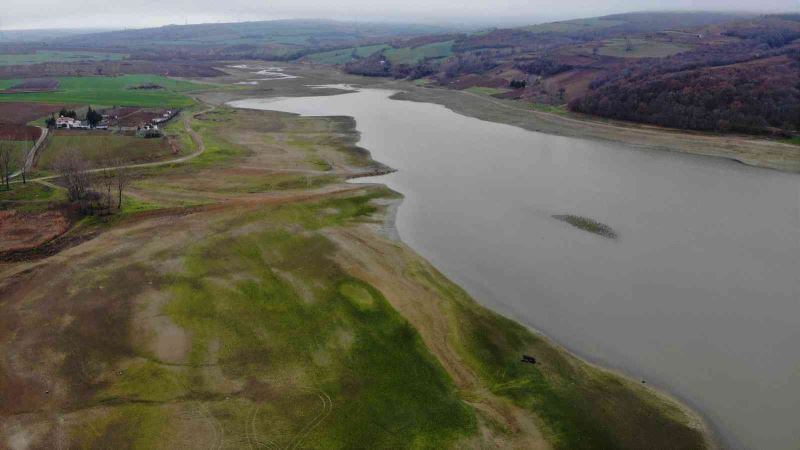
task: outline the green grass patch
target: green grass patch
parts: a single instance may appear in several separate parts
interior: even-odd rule
[[[265,435],[273,435],[269,427],[281,426],[285,437],[298,432],[309,420],[285,421],[286,417],[313,417],[320,405],[317,394],[332,398],[334,414],[308,436],[304,446],[312,448],[357,448],[368,442],[374,448],[440,448],[476,431],[475,419],[469,407],[460,401],[450,379],[425,347],[415,330],[393,309],[377,289],[346,274],[330,259],[336,247],[321,234],[291,232],[279,227],[267,231],[223,236],[196,244],[185,259],[185,272],[174,275],[171,291],[174,297],[164,310],[174,322],[191,331],[193,338],[190,359],[198,367],[212,357],[217,358],[226,376],[249,380],[250,398],[258,392],[270,399],[259,423]],[[303,209],[295,204],[282,208],[272,208],[257,216],[218,224],[220,230],[231,231],[232,224],[247,224],[260,219],[266,224],[281,223],[287,209]],[[328,201],[305,206],[319,211],[332,208]],[[247,419],[247,409],[232,413]],[[269,404],[281,405],[280,411],[271,412]],[[200,384],[204,379],[199,373],[191,379]],[[348,219],[354,219],[361,211],[356,207]]]
[[[606,40],[598,51],[599,55],[627,58],[643,58],[647,57],[660,58],[691,50],[692,46],[667,42],[639,39],[630,39],[631,50],[628,50],[628,43],[626,39],[622,38]]]
[[[123,194],[121,213],[124,214],[133,214],[141,212],[148,211],[161,208],[161,206],[155,203],[145,201]]]
[[[128,106],[178,108],[190,106],[195,102],[185,94],[194,91],[208,89],[209,85],[176,80],[161,76],[151,75],[126,75],[113,77],[94,76],[84,77],[67,77],[59,78],[60,84],[57,90],[52,92],[11,93],[0,92],[0,101],[43,102],[61,104],[83,104],[115,106]],[[157,84],[165,89],[152,90],[130,89],[143,84]],[[19,82],[19,80],[0,80],[0,89],[6,89]]]
[[[397,198],[397,194],[387,188],[377,187],[361,195],[327,199],[319,202],[305,202],[277,207],[268,211],[256,213],[240,220],[258,220],[268,213],[274,222],[287,226],[298,223],[307,229],[315,230],[331,226],[344,225],[353,221],[369,221],[371,216],[380,210],[372,201],[381,198]]]
[[[505,93],[510,91],[510,89],[493,88],[487,87],[482,87],[474,86],[469,88],[465,89],[466,91],[477,94],[490,96]]]
[[[113,400],[163,402],[175,399],[186,394],[186,380],[175,370],[150,361],[142,360],[119,372],[117,379],[110,386],[98,393],[97,400],[101,402]]]
[[[370,290],[358,283],[348,282],[340,284],[338,288],[340,294],[349,300],[361,311],[368,311],[373,310],[376,306],[376,301],[370,291]]]
[[[324,64],[339,65],[344,64],[352,60],[354,55],[363,58],[371,55],[374,53],[391,47],[385,44],[380,44],[376,45],[354,47],[311,54],[304,58],[316,63]]]
[[[705,448],[703,437],[700,432],[687,426],[687,418],[679,409],[639,385],[584,363],[518,324],[477,305],[464,291],[433,270],[420,264],[407,268],[408,275],[428,286],[449,301],[450,321],[454,334],[452,342],[464,359],[479,375],[492,392],[510,400],[520,407],[533,411],[541,421],[541,429],[556,449],[649,448],[655,442],[668,442],[670,448],[691,449]],[[534,356],[538,361],[536,365],[521,363],[522,354]]]
[[[272,175],[248,176],[229,176],[224,179],[226,187],[218,190],[222,192],[255,193],[287,190],[314,189],[343,180],[339,177],[333,176],[316,176],[292,174],[270,174]]]
[[[528,106],[532,109],[536,111],[562,115],[568,115],[568,111],[565,105],[553,105],[542,103],[536,103],[526,102]]]
[[[26,54],[0,54],[0,66],[15,65],[27,65],[51,62],[69,62],[92,61],[115,61],[123,59],[128,55],[120,53],[99,52],[77,51],[52,51],[36,50],[35,52]]]
[[[386,58],[393,64],[416,64],[426,59],[447,57],[453,54],[452,48],[454,41],[448,41],[438,42],[415,47],[391,48],[384,51]]]
[[[131,404],[105,411],[83,426],[72,430],[70,438],[75,444],[75,448],[82,448],[149,449],[160,448],[161,438],[169,423],[169,417],[160,406],[146,404]]]
[[[19,183],[11,184],[11,189],[6,191],[4,185],[0,187],[0,209],[14,209],[18,211],[32,213],[44,211],[50,207],[50,205],[66,200],[66,196],[62,190],[56,189],[34,182],[29,182],[25,184]]]
[[[198,157],[191,160],[189,164],[200,169],[229,163],[235,158],[246,155],[251,152],[245,147],[233,143],[221,136],[221,132],[224,128],[232,126],[235,120],[236,111],[228,108],[216,108],[214,112],[214,121],[191,119],[191,128],[202,137],[205,147],[205,152]],[[177,125],[167,132],[176,132],[181,140],[182,147],[187,149],[186,145],[191,145],[187,148],[196,148],[189,135],[183,129],[176,131]]]
[[[796,145],[800,145],[800,136],[796,136],[794,137],[785,139],[784,141],[789,144]]]

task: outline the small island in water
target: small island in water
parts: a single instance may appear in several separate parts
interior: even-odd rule
[[[618,235],[614,229],[607,225],[586,217],[574,215],[553,215],[552,217],[563,222],[565,222],[577,228],[611,239],[617,239]]]

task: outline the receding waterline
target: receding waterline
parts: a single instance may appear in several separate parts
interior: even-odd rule
[[[401,238],[484,304],[541,331],[579,354],[666,388],[700,408],[721,431],[729,447],[793,449],[800,440],[793,413],[800,405],[800,303],[795,298],[800,290],[797,259],[800,249],[800,178],[794,175],[740,166],[732,162],[665,152],[649,152],[591,141],[551,136],[461,116],[437,105],[390,100],[388,91],[367,89],[337,96],[239,101],[235,106],[323,116],[344,115],[355,117],[362,145],[379,161],[399,171],[376,180],[406,195],[396,217]],[[556,215],[591,219],[571,225],[552,218]],[[617,239],[587,231],[600,228],[612,229]]]

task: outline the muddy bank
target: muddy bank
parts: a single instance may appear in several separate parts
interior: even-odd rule
[[[671,130],[647,125],[613,123],[594,118],[570,114],[562,115],[532,110],[517,102],[492,98],[464,91],[408,86],[402,92],[395,95],[393,99],[440,104],[457,113],[483,120],[517,126],[527,130],[562,136],[590,139],[623,144],[643,149],[686,153],[730,159],[749,165],[791,172],[800,172],[800,146],[754,137],[734,135],[718,135]]]
[[[242,89],[220,93],[206,94],[206,100],[217,104],[239,99],[258,97],[284,97],[333,95],[347,93],[345,85],[400,90],[393,99],[439,104],[463,115],[488,121],[516,126],[528,130],[554,135],[589,139],[626,145],[642,149],[686,153],[731,159],[744,164],[790,172],[800,172],[800,146],[755,137],[738,135],[722,135],[666,129],[653,126],[609,121],[576,114],[561,115],[532,110],[520,102],[498,99],[469,92],[433,87],[426,87],[402,80],[362,77],[342,73],[330,67],[307,64],[280,63],[285,72],[296,74],[299,78],[268,81]],[[226,68],[228,75],[220,80],[229,83],[249,78],[248,71]],[[339,85],[340,89],[320,88],[319,85]]]

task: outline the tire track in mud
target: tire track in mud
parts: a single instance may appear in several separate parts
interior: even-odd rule
[[[307,387],[282,386],[285,388],[292,389],[296,389],[316,396],[319,401],[321,406],[316,415],[309,421],[303,425],[299,432],[293,435],[289,435],[289,441],[284,445],[279,444],[277,440],[269,439],[259,434],[258,427],[258,415],[261,410],[261,405],[255,405],[251,414],[249,414],[245,424],[245,438],[250,449],[278,449],[291,450],[298,449],[305,439],[322,423],[329,417],[333,409],[333,402],[330,396],[325,392],[319,389]]]
[[[311,393],[316,393],[322,404],[322,408],[319,414],[296,434],[290,441],[286,448],[288,450],[297,449],[302,442],[308,437],[315,428],[319,425],[331,414],[333,407],[333,402],[329,395],[322,390],[310,388],[301,388]]]

